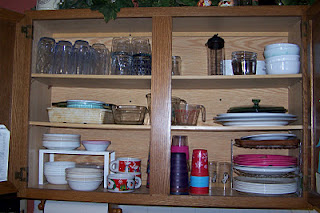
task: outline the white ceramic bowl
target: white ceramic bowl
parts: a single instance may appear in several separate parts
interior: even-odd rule
[[[80,141],[81,136],[78,134],[43,134],[43,140],[60,141],[71,140],[75,140]]]
[[[43,146],[48,149],[52,149],[65,150],[72,150],[77,148],[81,146],[80,142],[55,142],[47,141],[43,141]]]
[[[66,173],[69,174],[102,174],[103,172],[103,170],[102,169],[92,168],[68,168],[67,170],[66,168]]]
[[[68,183],[71,189],[79,191],[93,191],[97,189],[100,185],[102,182],[102,180],[83,181],[71,180],[67,180]]]
[[[111,141],[103,140],[97,141],[99,140],[94,141],[96,140],[90,140],[88,141],[82,141],[82,143],[87,151],[104,151],[108,148],[111,143]]]
[[[300,71],[300,61],[280,61],[278,62],[266,63],[266,70],[267,74],[271,75],[276,74],[298,74]]]
[[[69,179],[75,178],[82,179],[99,178],[102,178],[103,176],[102,172],[101,174],[95,173],[97,174],[66,174],[66,177]]]
[[[51,162],[45,162],[45,167],[49,167],[60,168],[64,167],[65,168],[71,167],[75,167],[75,164],[77,163],[70,161],[55,161]]]
[[[276,62],[287,61],[298,61],[300,60],[300,56],[298,55],[283,55],[281,56],[277,56],[271,57],[267,59],[265,59],[265,62],[268,63]]]
[[[47,180],[50,184],[67,184],[67,181],[65,175],[45,175],[45,176]]]
[[[298,48],[300,47],[296,44],[288,43],[273,43],[275,44],[266,45],[264,49],[267,50],[279,48],[284,47],[285,49],[285,47],[289,48],[287,47],[291,48],[289,47],[294,48]]]
[[[267,59],[271,57],[285,55],[300,55],[300,49],[298,45],[293,45],[293,44],[289,46],[288,45],[284,46],[275,46],[272,48],[265,48],[264,55],[265,59]]]

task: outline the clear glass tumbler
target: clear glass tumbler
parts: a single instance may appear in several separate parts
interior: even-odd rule
[[[72,43],[68,41],[60,41],[56,44],[55,49],[54,62],[52,74],[75,74],[73,73],[72,64]]]
[[[92,74],[99,75],[108,75],[109,73],[110,54],[109,51],[104,44],[97,43],[92,45],[92,51],[93,49],[92,56],[92,70],[93,70]]]
[[[256,74],[257,54],[257,53],[245,51],[235,51],[237,52],[232,52],[232,66],[234,75],[254,75]]]
[[[90,71],[92,63],[91,62],[91,48],[88,42],[83,40],[76,40],[73,47],[73,63],[74,74],[90,74],[91,70]]]
[[[111,74],[114,75],[131,75],[132,73],[132,58],[133,60],[132,54],[132,50],[131,46],[130,39],[125,37],[116,37],[112,39],[112,44],[111,65]]]
[[[172,75],[181,75],[181,57],[179,56],[172,56]]]
[[[132,40],[133,62],[132,60],[132,75],[151,75],[151,66],[152,62],[151,55],[151,47],[148,38],[140,37],[133,37]]]
[[[47,37],[43,37],[39,39],[37,51],[36,66],[36,73],[40,73],[51,74],[52,72],[54,58],[55,46],[55,40],[52,38]]]

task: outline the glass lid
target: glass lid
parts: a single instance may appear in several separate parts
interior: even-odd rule
[[[255,112],[259,113],[262,112],[279,113],[284,113],[288,111],[283,107],[271,106],[261,106],[259,105],[260,101],[260,99],[252,99],[253,105],[254,106],[245,106],[233,107],[229,108],[228,113],[242,113]]]

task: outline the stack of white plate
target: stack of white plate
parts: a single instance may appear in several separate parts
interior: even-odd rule
[[[68,168],[70,169],[66,169],[66,179],[71,189],[81,191],[91,191],[95,190],[99,187],[103,180],[103,171],[102,169],[94,168]]]
[[[49,149],[64,150],[72,150],[77,148],[80,147],[81,143],[81,136],[77,134],[43,134],[43,146]]]
[[[223,113],[225,114],[220,114],[216,117],[214,118],[215,122],[223,125],[224,126],[282,126],[287,125],[292,122],[296,120],[296,116],[291,114],[285,113]]]
[[[238,191],[249,193],[266,194],[284,194],[295,193],[297,190],[297,179],[293,178],[257,178],[253,177],[237,176],[238,177],[234,177],[233,186],[234,189]]]
[[[44,174],[48,182],[52,184],[67,184],[66,178],[66,174],[65,172],[66,168],[71,168],[75,167],[75,162],[65,161],[56,161],[54,162],[46,162],[44,165]]]

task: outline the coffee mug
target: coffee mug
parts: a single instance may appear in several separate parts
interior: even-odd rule
[[[120,172],[116,174],[130,174],[135,176],[135,180],[136,186],[135,188],[139,188],[141,186],[137,187],[139,183],[139,178],[141,182],[142,174],[141,176],[141,172],[130,172],[128,173],[124,172]]]
[[[110,170],[113,172],[141,172],[141,160],[137,158],[124,157],[122,158],[118,158],[110,163]]]
[[[135,188],[139,188],[141,185],[141,180],[139,177],[135,177],[133,174],[125,173],[119,173],[117,174],[112,174],[108,175],[108,191],[113,192],[118,192],[122,193],[127,192],[133,192]]]

